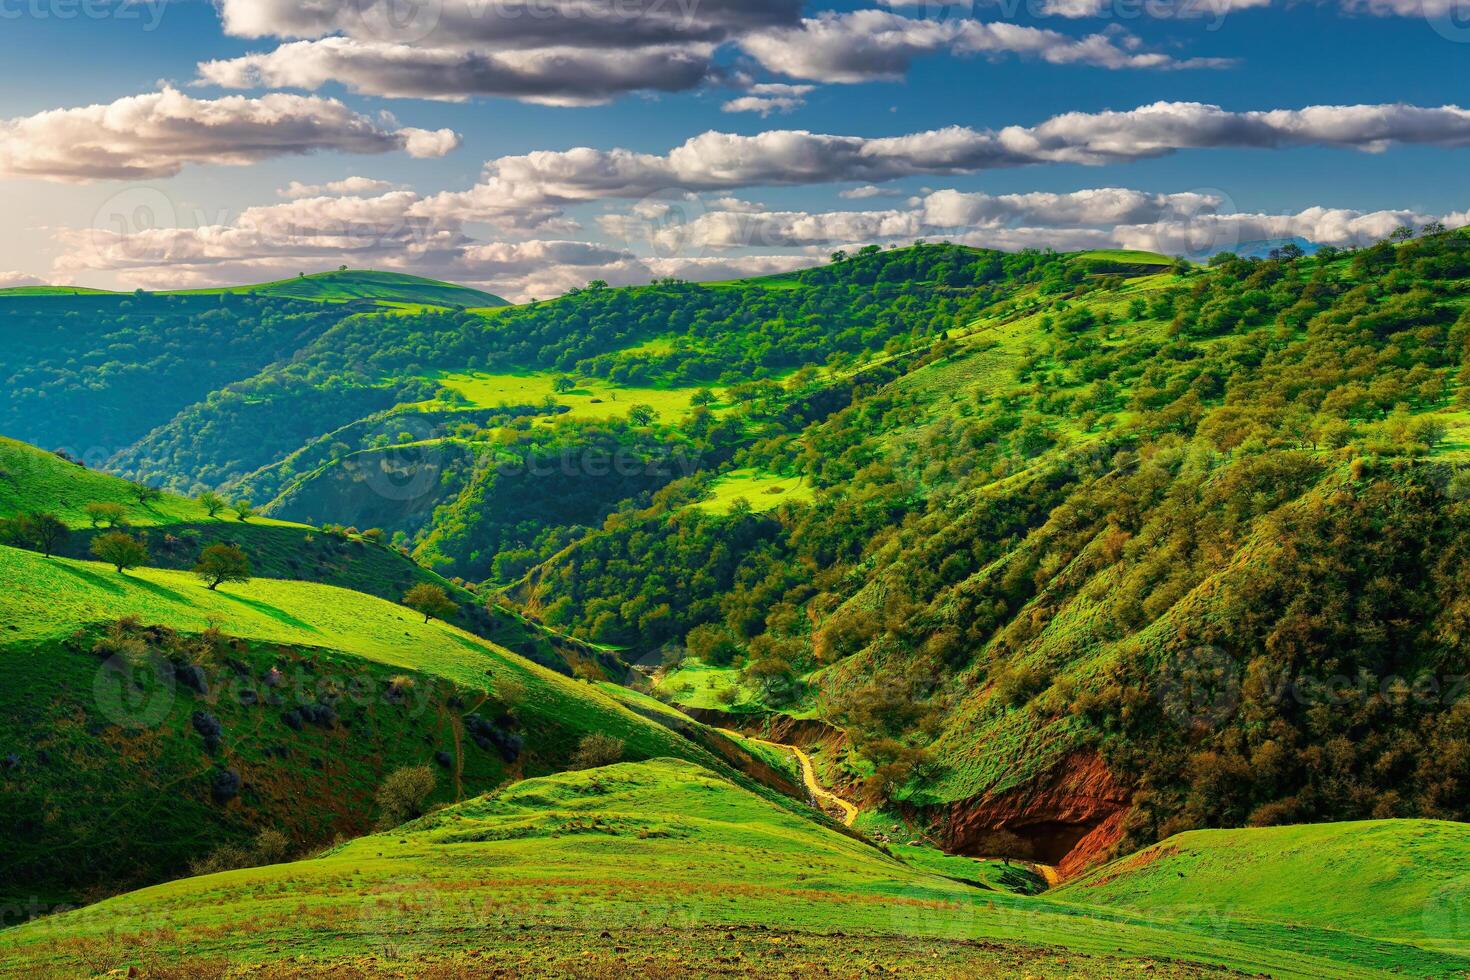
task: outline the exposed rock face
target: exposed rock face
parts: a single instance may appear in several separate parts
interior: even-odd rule
[[[1130,792],[1119,785],[1100,756],[1093,750],[1082,750],[1069,756],[1043,781],[1001,793],[960,801],[926,811],[925,816],[936,827],[944,848],[952,853],[975,854],[978,842],[998,831],[1008,831],[1029,842],[1038,861],[1056,866],[1064,879],[1098,862],[1119,839],[1130,802]]]

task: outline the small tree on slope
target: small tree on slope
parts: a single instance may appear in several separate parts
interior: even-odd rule
[[[227,582],[247,583],[252,575],[247,555],[237,547],[223,543],[211,545],[203,551],[193,571],[208,587],[211,591],[217,590],[218,586]]]
[[[423,615],[427,624],[433,618],[447,619],[458,611],[458,605],[449,598],[442,587],[428,583],[421,583],[412,587],[403,599],[403,604]]]

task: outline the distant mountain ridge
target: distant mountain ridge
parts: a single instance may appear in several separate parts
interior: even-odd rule
[[[175,296],[246,295],[329,303],[368,301],[392,305],[400,304],[439,307],[491,308],[509,305],[507,301],[490,293],[460,285],[406,274],[368,270],[347,269],[276,281],[236,286],[153,292],[154,296]],[[0,290],[0,298],[61,296],[126,297],[134,294],[67,286],[31,286]]]

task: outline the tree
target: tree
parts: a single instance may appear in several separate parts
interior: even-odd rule
[[[650,425],[656,420],[657,416],[653,408],[647,405],[640,404],[632,407],[628,414],[628,420],[631,425],[638,427],[645,427]]]
[[[226,501],[214,491],[205,491],[197,498],[197,502],[205,509],[209,517],[214,518],[227,506]]]
[[[576,752],[568,763],[571,770],[583,770],[599,768],[621,762],[625,751],[625,744],[623,740],[601,733],[594,733],[583,737]]]
[[[689,652],[707,665],[728,666],[738,653],[738,648],[725,627],[715,624],[704,624],[691,629],[687,635],[686,644]]]
[[[98,559],[114,566],[119,573],[141,565],[149,558],[147,547],[140,541],[125,533],[115,531],[100,536],[93,541],[90,548],[91,554]]]
[[[97,528],[104,524],[111,529],[126,525],[125,512],[124,508],[119,504],[107,502],[94,502],[86,505],[85,510],[91,522],[92,527]]]
[[[234,501],[233,507],[237,514],[238,520],[245,522],[255,516],[256,512],[252,502],[244,498]]]
[[[399,768],[385,778],[376,795],[376,802],[380,811],[379,827],[384,830],[393,828],[423,815],[426,809],[426,803],[436,786],[436,776],[428,765]]]
[[[130,486],[133,496],[138,500],[139,504],[145,504],[153,500],[158,499],[162,495],[160,490],[156,488],[143,483],[135,481],[130,484]]]
[[[217,590],[218,586],[227,582],[247,583],[252,575],[247,555],[240,548],[227,544],[219,543],[210,546],[203,551],[193,571],[213,591]]]
[[[715,402],[716,398],[715,394],[709,388],[703,388],[695,392],[691,399],[691,405],[698,407],[707,406]]]
[[[428,583],[420,583],[409,590],[403,599],[403,604],[423,615],[426,623],[435,618],[446,619],[458,612],[458,605],[450,598],[442,587]]]
[[[21,532],[37,550],[41,551],[45,557],[49,558],[54,550],[70,533],[68,527],[55,514],[43,512],[35,512],[21,516],[20,522]]]
[[[553,379],[552,384],[553,391],[559,394],[566,394],[576,389],[577,384],[576,379],[570,376],[562,375]]]

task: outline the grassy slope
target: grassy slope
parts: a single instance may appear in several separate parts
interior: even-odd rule
[[[1209,963],[1284,976],[1448,975],[1467,961],[1393,943],[1365,943],[1327,930],[1259,927],[1241,932],[1232,922],[1209,930],[1125,913],[1095,911],[974,888],[897,863],[877,850],[789,813],[685,761],[658,760],[533,780],[435,814],[389,833],[352,842],[317,859],[164,884],[0,935],[0,959],[31,976],[74,970],[80,961],[94,970],[226,956],[239,966],[297,956],[302,970],[387,955],[381,968],[410,969],[417,957],[469,954],[497,959],[524,947],[525,932],[540,937],[541,971],[584,946],[589,936],[607,935],[600,955],[622,958],[625,972],[665,930],[678,930],[682,974],[707,974],[728,952],[774,946],[857,973],[823,944],[843,950],[841,935],[887,938],[880,952],[885,963],[940,959],[917,976],[1005,966],[999,976],[1044,971],[1047,976],[1199,975],[1189,963]],[[987,940],[984,946],[910,945],[909,940]],[[1043,968],[1038,947],[1054,947]]]
[[[370,300],[388,304],[414,304],[432,307],[459,306],[474,308],[492,308],[506,305],[506,301],[497,296],[467,287],[411,275],[365,270],[349,270],[329,272],[273,282],[231,287],[168,291],[161,292],[156,295],[258,295],[318,302],[344,302],[358,300]],[[124,297],[130,294],[75,287],[43,286],[0,290],[0,296],[109,295]]]
[[[1346,928],[1363,935],[1420,941],[1470,954],[1462,916],[1470,890],[1466,869],[1470,854],[1470,825],[1443,821],[1379,821],[1185,833],[1094,871],[1054,893],[1059,900],[1122,908],[1140,908],[1175,916],[1193,916],[1207,905],[1233,917],[1274,920],[1309,927]]]
[[[463,622],[481,634],[528,651],[529,632],[504,619],[482,616],[478,601],[393,549],[354,538],[340,539],[304,525],[258,517],[241,523],[229,509],[212,519],[198,502],[168,493],[141,505],[127,482],[71,463],[29,445],[0,437],[0,518],[32,510],[57,513],[74,531],[60,553],[73,558],[87,558],[90,540],[107,529],[93,529],[84,507],[91,503],[113,503],[124,507],[131,532],[148,536],[152,566],[179,569],[191,568],[200,550],[215,542],[237,543],[249,555],[254,573],[261,577],[322,582],[396,601],[415,583],[430,582],[446,588],[467,608]]]
[[[371,662],[432,674],[461,685],[476,686],[512,679],[528,687],[521,708],[543,728],[554,752],[569,754],[582,731],[602,731],[627,739],[630,753],[643,756],[683,754],[681,740],[635,716],[596,689],[541,668],[460,629],[436,621],[426,624],[410,610],[360,593],[314,583],[259,580],[210,592],[189,573],[143,568],[121,576],[98,563],[43,558],[35,553],[0,548],[0,575],[6,644],[60,640],[81,624],[102,623],[128,614],[184,632],[199,632],[217,622],[228,635],[279,643],[329,647]]]

